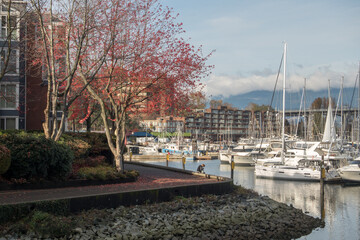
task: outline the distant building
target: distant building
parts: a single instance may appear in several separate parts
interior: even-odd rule
[[[273,112],[268,115],[264,112],[258,111],[231,109],[225,106],[220,107],[215,109],[207,109],[203,112],[199,112],[193,113],[193,115],[186,118],[185,123],[185,132],[191,133],[193,137],[203,140],[222,141],[236,141],[240,138],[244,138],[255,137],[259,138],[263,136],[271,136],[278,128],[276,125],[276,118]]]
[[[25,22],[22,18],[26,9],[26,1],[15,1],[11,3],[10,14],[10,23],[7,22],[8,8],[6,2],[2,2],[0,10],[0,15],[1,19],[0,24],[1,28],[0,37],[0,41],[1,55],[0,59],[1,63],[0,65],[1,71],[5,68],[4,63],[8,53],[10,50],[10,55],[7,68],[5,70],[5,74],[0,83],[0,129],[25,129],[26,119],[25,101],[26,95],[26,82],[24,56],[25,52],[25,47],[23,43],[25,35]],[[11,49],[8,49],[8,39],[11,38]]]
[[[41,54],[43,47],[41,29],[36,14],[30,12],[27,17],[27,32],[26,41],[27,45],[26,56],[26,66],[27,70],[26,75],[26,85],[27,89],[26,98],[26,130],[41,130],[43,129],[42,125],[45,120],[44,110],[45,110],[47,103],[48,79],[46,61],[43,62],[44,54]],[[58,47],[55,47],[56,51],[56,60],[55,73],[57,77],[63,77],[66,73],[65,59],[66,55],[65,48],[61,48],[60,42],[66,37],[65,30],[65,23],[61,21],[53,16],[52,21],[54,39],[58,43]],[[48,25],[50,30],[50,14],[44,14],[44,26]],[[57,111],[57,118],[60,119],[63,111]],[[65,130],[67,127],[67,121],[65,124]],[[39,64],[34,64],[35,62]]]
[[[143,120],[140,122],[140,126],[141,126],[145,129],[149,129],[150,131],[157,132],[164,132],[173,133],[178,131],[179,130],[182,132],[184,132],[185,121],[185,117],[178,117],[166,116],[164,117],[157,117],[156,119],[152,120]]]
[[[39,56],[33,54],[37,46],[41,45],[39,39],[41,35],[41,29],[36,25],[37,19],[33,13],[28,13],[25,15],[27,1],[14,1],[11,3],[10,16],[10,26],[17,28],[9,36],[7,20],[7,9],[6,2],[1,6],[0,13],[1,19],[0,23],[1,29],[0,35],[1,61],[0,67],[4,69],[4,60],[7,53],[7,37],[11,36],[11,48],[10,59],[4,76],[0,83],[0,129],[6,130],[11,129],[38,130],[42,130],[42,124],[44,121],[44,112],[47,102],[47,84],[46,66],[39,61],[38,66],[34,66],[33,61],[36,61],[36,57],[44,57],[41,51]],[[57,64],[56,71],[62,74],[65,69],[65,52],[60,52],[61,57],[63,53],[63,58],[59,57],[59,50],[57,53]],[[63,23],[60,21],[52,23],[58,30],[53,32],[61,38],[65,37]],[[58,112],[57,117],[61,117],[61,112]]]
[[[144,143],[150,141],[154,141],[154,137],[155,138],[151,133],[145,132],[135,132],[133,133],[127,137],[128,140],[134,143]]]

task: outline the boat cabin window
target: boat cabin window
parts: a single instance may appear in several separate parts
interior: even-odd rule
[[[294,158],[295,158],[295,153],[291,152],[287,152],[286,156],[287,154],[287,157]]]
[[[273,143],[270,145],[274,148],[281,148],[282,146],[282,144],[280,143]]]
[[[256,152],[260,152],[258,151],[263,152],[268,149],[264,148],[260,148],[262,149],[258,148],[256,148],[252,151]]]
[[[355,161],[351,161],[350,164],[356,164],[360,165],[360,160],[353,160]]]

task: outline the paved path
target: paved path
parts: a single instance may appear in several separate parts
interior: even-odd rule
[[[140,172],[140,176],[136,182],[93,186],[79,187],[57,188],[52,189],[30,190],[22,190],[0,191],[0,205],[22,203],[46,200],[65,199],[74,197],[91,196],[104,194],[126,192],[150,189],[156,189],[177,186],[196,185],[217,182],[217,179],[210,179],[199,176],[178,172],[166,170],[148,166],[143,166],[131,164],[125,164],[125,169],[133,169]]]

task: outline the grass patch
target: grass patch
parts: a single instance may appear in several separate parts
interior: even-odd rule
[[[124,171],[124,173],[118,172],[114,167],[107,165],[98,165],[100,166],[90,167],[84,167],[79,169],[77,173],[77,177],[80,179],[93,180],[111,180],[120,179],[131,178],[135,178],[139,176],[138,172],[133,170],[129,171]]]
[[[235,194],[244,195],[257,196],[258,194],[258,193],[251,189],[248,189],[241,186],[235,186],[234,184],[234,192]]]
[[[53,237],[51,238],[56,238],[60,237],[69,236],[73,230],[73,219],[69,217],[61,216],[56,216],[49,213],[35,210],[27,216],[19,221],[13,224],[8,230],[8,232],[16,233],[20,234],[24,234],[32,232],[39,236],[46,238]]]

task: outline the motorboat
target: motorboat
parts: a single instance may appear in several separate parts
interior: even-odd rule
[[[229,148],[225,150],[220,150],[219,153],[219,158],[222,164],[223,163],[227,163],[231,164],[232,160],[236,165],[245,166],[252,166],[255,164],[254,157],[252,154],[253,148],[254,150],[255,145],[250,143],[239,143],[238,145],[233,148]]]
[[[339,168],[338,171],[340,175],[340,176],[344,181],[359,182],[360,184],[360,158],[355,159],[355,160],[350,162],[349,165]]]
[[[175,143],[168,143],[162,148],[161,152],[166,154],[168,153],[178,155],[188,155],[193,154],[191,147],[183,146],[184,145],[179,145]]]
[[[253,157],[253,158],[257,160],[262,159],[271,158],[276,156],[281,152],[282,148],[282,143],[277,140],[275,141],[271,141],[267,143],[265,143],[257,144],[252,151],[251,154]]]
[[[228,150],[219,150],[219,159],[222,164],[229,164],[227,163],[231,162],[232,152],[231,153],[230,149],[226,149]]]
[[[156,146],[146,146],[144,147],[140,147],[139,150],[140,150],[139,153],[143,155],[158,155],[159,153],[159,152]]]

